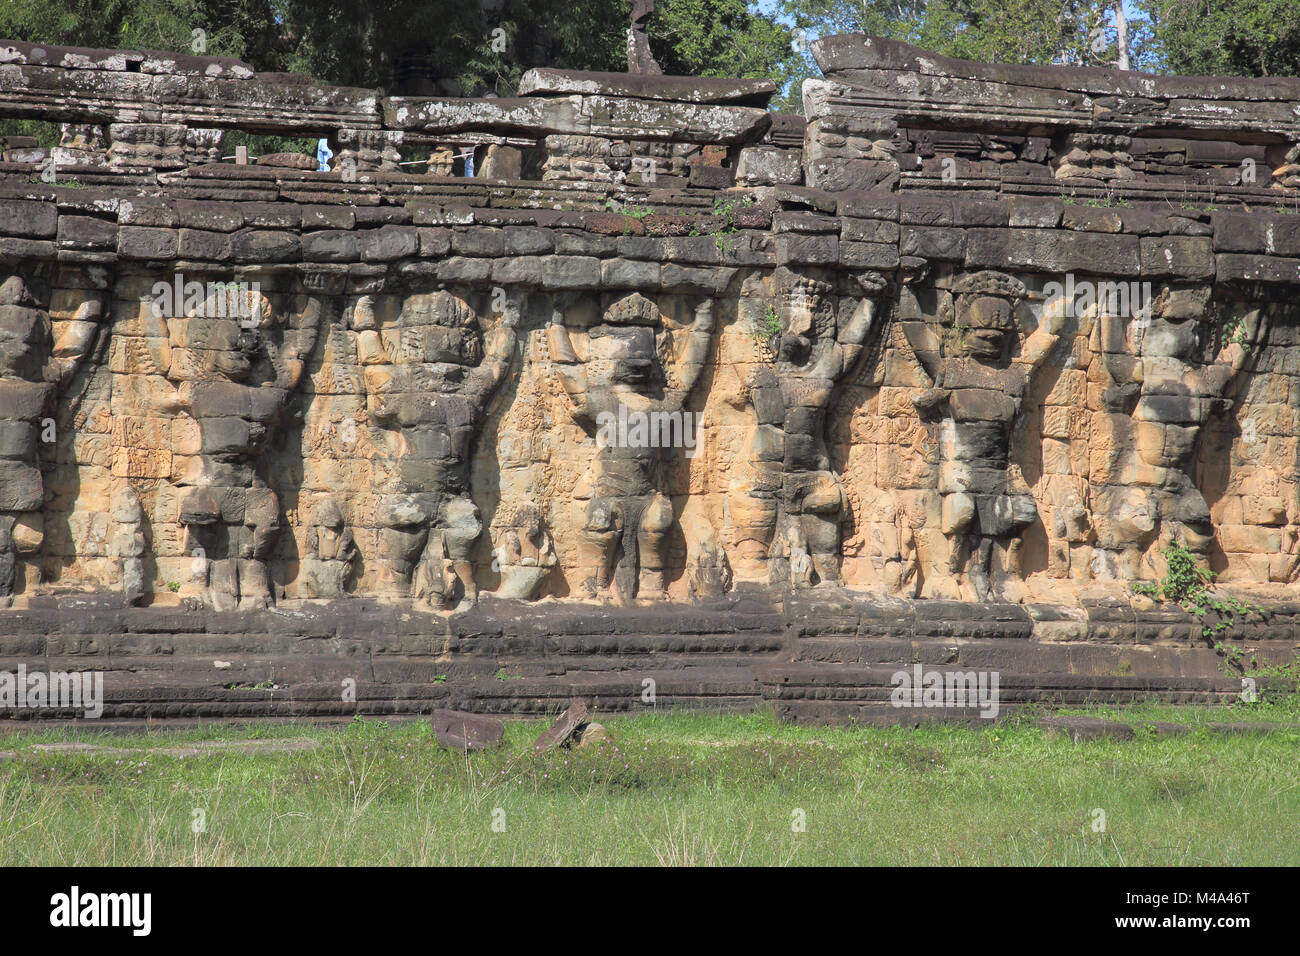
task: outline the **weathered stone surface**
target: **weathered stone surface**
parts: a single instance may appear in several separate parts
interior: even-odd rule
[[[519,96],[578,94],[592,95],[597,94],[694,103],[712,103],[764,107],[776,90],[776,84],[769,80],[755,79],[732,79],[571,71],[546,68],[534,68],[526,72],[520,82]]]
[[[1141,273],[1140,246],[1137,237],[1075,232],[1064,233],[1033,229],[1010,229],[1006,230],[972,229],[968,231],[966,265],[971,268],[1025,268],[1048,273],[1076,272],[1127,277],[1137,276]]]
[[[601,285],[606,288],[619,289],[657,288],[660,284],[660,264],[656,262],[644,262],[615,258],[601,262]]]
[[[1214,252],[1243,253],[1256,253],[1287,258],[1300,257],[1300,219],[1287,216],[1252,215],[1243,213],[1215,212],[1213,216]]]
[[[176,209],[181,225],[189,228],[225,232],[230,232],[244,226],[243,214],[237,209],[223,203],[188,200],[181,200],[176,203]]]
[[[1005,671],[1009,707],[1045,699],[1230,699],[1195,618],[1131,589],[1162,578],[1173,542],[1253,601],[1283,607],[1300,574],[1300,502],[1295,501],[1300,383],[1300,231],[1290,211],[1299,168],[1288,80],[1205,81],[957,63],[859,39],[827,44],[831,74],[805,85],[808,119],[779,123],[746,104],[766,82],[536,73],[521,98],[394,100],[154,54],[3,52],[0,108],[49,111],[84,183],[47,182],[12,155],[0,183],[0,605],[0,652],[103,661],[124,679],[120,715],[428,713],[431,707],[552,714],[579,693],[603,712],[638,706],[647,676],[663,697],[735,707],[765,699],[791,719],[908,720],[887,709],[892,667],[917,662]],[[322,174],[303,161],[249,166],[213,161],[215,102],[224,122],[292,135],[334,130],[340,165]],[[1294,657],[1294,608],[1235,625],[1283,662]],[[370,696],[345,709],[337,683],[356,674]],[[271,670],[290,695],[250,700]],[[780,658],[793,669],[759,675],[752,661]],[[479,176],[457,176],[472,148]]]
[[[1151,237],[1141,239],[1141,267],[1144,277],[1158,278],[1169,277],[1203,280],[1213,278],[1215,273],[1214,257],[1210,238],[1169,237]]]
[[[535,752],[545,751],[570,744],[575,736],[580,736],[581,729],[589,720],[589,712],[583,699],[574,699],[570,705],[555,721],[548,730],[535,741],[533,748]]]
[[[361,257],[367,261],[390,261],[415,256],[419,251],[419,234],[415,228],[398,226],[384,226],[361,233]]]
[[[1221,254],[1216,257],[1216,271],[1220,280],[1243,280],[1289,284],[1300,280],[1300,258],[1283,258],[1267,256],[1253,256],[1237,254]]]
[[[264,154],[256,159],[257,165],[302,170],[316,170],[317,162],[311,157],[301,153],[285,152]]]
[[[179,237],[176,230],[131,226],[123,226],[120,230],[118,240],[118,253],[124,258],[165,260],[174,258],[178,255]]]
[[[69,249],[106,249],[115,250],[117,243],[117,226],[113,223],[97,218],[81,216],[62,216],[59,220],[57,239],[60,248]]]
[[[600,286],[600,259],[588,256],[555,256],[546,257],[543,261],[542,278],[544,287],[557,290],[580,289],[593,289]]]
[[[462,751],[480,751],[494,748],[500,744],[504,733],[504,722],[499,718],[445,709],[436,709],[432,721],[437,742],[442,747]]]
[[[289,232],[251,229],[235,233],[231,238],[231,255],[234,261],[242,263],[273,262],[296,262],[301,256],[301,237]]]
[[[572,96],[471,99],[391,98],[383,100],[384,120],[391,128],[438,136],[476,131],[501,135],[533,134],[570,135],[729,144],[760,141],[771,121],[767,111],[749,107],[686,103],[668,103],[654,99],[576,94]]]
[[[180,229],[178,236],[178,256],[183,259],[201,259],[224,262],[232,258],[232,238],[227,234],[202,230]]]
[[[846,267],[853,268],[880,269],[896,269],[899,264],[899,250],[896,243],[877,243],[841,241],[838,246],[841,261]]]
[[[800,151],[781,149],[770,146],[751,146],[741,151],[736,170],[736,179],[742,183],[754,185],[798,184],[803,180],[802,157]]]
[[[0,235],[38,238],[51,238],[55,236],[57,227],[56,208],[52,203],[39,203],[16,200],[6,200],[0,204]]]
[[[1172,128],[1238,130],[1254,125],[1294,133],[1298,121],[1280,106],[1300,94],[1300,80],[1289,78],[1259,80],[1161,76],[1099,68],[1066,68],[976,63],[939,56],[890,39],[857,35],[823,37],[812,44],[814,56],[830,81],[832,98],[837,84],[864,85],[872,80],[877,94],[891,87],[898,100],[927,101],[932,109],[941,109],[951,103],[981,105],[979,124],[989,128],[1017,129],[1027,117],[1059,128],[1131,133]]]
[[[310,262],[347,262],[354,261],[360,257],[361,240],[359,235],[352,232],[337,230],[325,230],[305,234],[302,238],[302,255],[304,260]]]
[[[596,747],[611,739],[609,732],[602,724],[595,722],[588,722],[581,730],[577,749],[584,749]]]

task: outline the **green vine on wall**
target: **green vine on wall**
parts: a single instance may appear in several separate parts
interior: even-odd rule
[[[1212,637],[1221,634],[1252,614],[1263,615],[1263,608],[1249,604],[1231,596],[1218,596],[1212,589],[1215,573],[1199,565],[1194,554],[1179,542],[1173,542],[1161,552],[1167,563],[1166,575],[1159,584],[1138,582],[1133,585],[1134,592],[1159,600],[1175,602],[1202,622],[1202,637]],[[1220,618],[1211,624],[1204,621],[1212,611]]]

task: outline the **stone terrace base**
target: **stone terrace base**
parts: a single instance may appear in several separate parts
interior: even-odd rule
[[[637,712],[651,707],[750,710],[770,705],[782,719],[815,722],[886,724],[979,719],[976,708],[898,709],[891,704],[892,674],[920,663],[927,670],[998,671],[1002,716],[1032,702],[1061,706],[1143,700],[1224,704],[1240,695],[1241,679],[1225,676],[1213,640],[1227,639],[1261,664],[1293,661],[1300,632],[1300,604],[1274,605],[1263,619],[1240,624],[1215,639],[1202,636],[1202,623],[1178,609],[1137,611],[1119,601],[1073,608],[901,600],[821,588],[789,597],[743,588],[712,604],[619,608],[550,602],[527,604],[489,599],[465,614],[436,615],[359,598],[330,603],[288,604],[260,613],[222,613],[173,607],[123,608],[117,596],[76,594],[35,598],[29,608],[0,612],[0,672],[100,671],[104,673],[105,721],[264,718],[331,719],[359,714],[382,716],[425,714],[438,707],[520,716],[553,714],[579,695],[597,712]],[[0,708],[0,718],[57,721],[77,716],[70,711]]]

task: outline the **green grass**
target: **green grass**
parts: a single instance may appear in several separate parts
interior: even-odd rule
[[[1300,863],[1293,822],[1300,817],[1300,729],[1226,738],[1199,727],[1187,735],[1076,743],[1016,719],[989,728],[833,729],[780,725],[769,715],[672,714],[603,718],[615,739],[598,749],[533,755],[530,744],[546,723],[509,721],[503,749],[469,756],[438,749],[427,721],[390,726],[374,720],[329,729],[285,724],[112,736],[50,729],[0,737],[0,748],[18,755],[0,762],[0,865],[331,864],[995,864],[1168,865]],[[315,751],[167,756],[151,751],[192,741],[307,737],[321,743]],[[1271,704],[1229,709],[1157,708],[1090,713],[1199,722],[1242,719],[1237,709],[1276,720]],[[127,755],[34,751],[33,744],[75,740],[128,749]],[[1106,832],[1092,831],[1093,808],[1105,810]],[[194,810],[204,810],[206,830],[193,833]],[[807,821],[803,833],[791,829],[798,809]]]

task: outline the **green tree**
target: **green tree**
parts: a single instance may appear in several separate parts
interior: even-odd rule
[[[838,33],[858,32],[898,39],[940,54],[991,62],[1092,65],[1113,65],[1118,62],[1116,0],[917,0],[895,3],[884,0],[781,0],[780,12],[813,38]],[[1124,6],[1132,69],[1174,74],[1269,76],[1300,75],[1300,5],[1293,0],[1129,0]],[[804,56],[803,75],[818,75],[810,56]]]
[[[625,42],[630,10],[630,0],[490,0],[484,3],[411,0],[339,0],[325,9],[315,0],[285,0],[285,27],[298,39],[296,67],[331,82],[392,88],[397,78],[396,61],[405,56],[418,56],[433,66],[441,80],[455,79],[460,90],[470,95],[489,92],[511,96],[524,72],[536,65],[578,70],[619,71],[626,70]],[[660,0],[648,26],[652,49],[667,74],[723,76],[769,76],[780,73],[788,52],[788,31],[771,16],[756,12],[747,0]]]
[[[1114,0],[917,0],[911,3],[895,3],[884,0],[783,0],[780,11],[811,37],[854,32],[897,39],[943,55],[989,62],[1040,64],[1109,65],[1116,61]],[[1129,21],[1130,33],[1143,24]]]
[[[301,71],[333,84],[394,89],[405,61],[422,60],[448,93],[448,82],[458,82],[465,93],[512,93],[523,72],[536,65],[583,70],[620,71],[625,69],[625,39],[631,0],[332,0],[326,5],[317,0],[6,0],[0,11],[0,34],[7,38],[64,45],[142,48],[190,52],[194,29],[204,30],[207,54],[242,57],[260,71]],[[650,25],[652,46],[666,72],[693,75],[767,76],[779,72],[788,51],[788,30],[744,0],[661,0]]]
[[[129,48],[191,53],[195,42],[194,29],[203,29],[204,52],[208,55],[244,56],[247,49],[246,37],[248,28],[245,18],[231,15],[233,10],[259,6],[260,0],[239,0],[234,4],[213,0],[7,0],[0,8],[0,35],[7,39],[71,46],[107,48]]]
[[[1300,6],[1292,0],[1136,0],[1152,27],[1151,59],[1163,72],[1190,75],[1300,76]]]
[[[790,30],[776,22],[775,18],[755,11],[752,3],[741,0],[661,0],[648,23],[651,47],[665,74],[725,77],[769,77],[781,82],[790,58]]]

